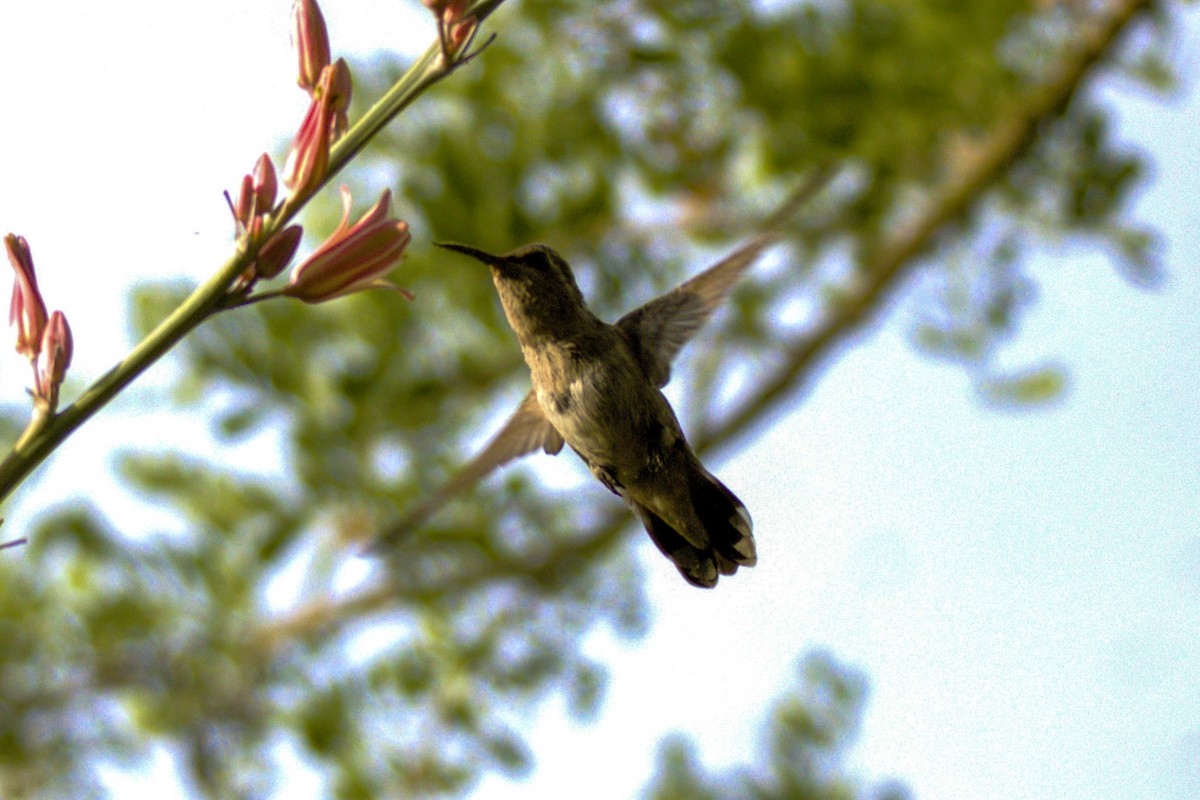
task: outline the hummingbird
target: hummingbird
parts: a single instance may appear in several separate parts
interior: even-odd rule
[[[505,463],[538,450],[557,455],[566,445],[576,452],[599,482],[633,508],[657,548],[672,561],[687,582],[702,589],[714,587],[720,577],[757,563],[751,516],[735,494],[705,468],[687,441],[673,409],[661,390],[670,380],[672,362],[680,350],[708,320],[740,276],[776,238],[764,233],[677,287],[608,325],[589,309],[567,261],[547,245],[531,244],[498,256],[458,242],[437,245],[488,265],[507,320],[515,333],[531,375],[532,390],[486,447],[441,489],[382,534],[382,544],[418,524],[449,499]]]

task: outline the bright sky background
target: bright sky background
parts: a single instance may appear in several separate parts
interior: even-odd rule
[[[1120,137],[1153,155],[1154,177],[1135,205],[1166,236],[1169,279],[1157,293],[1130,289],[1101,254],[1066,244],[1033,264],[1041,295],[1007,356],[1015,366],[1051,357],[1070,368],[1071,387],[1063,402],[1039,411],[1013,413],[981,406],[962,372],[914,353],[903,308],[834,363],[810,396],[749,448],[716,470],[754,513],[761,565],[707,593],[688,588],[647,543],[643,546],[655,619],[647,639],[627,645],[600,632],[589,645],[612,663],[613,673],[599,723],[579,727],[550,704],[532,734],[539,767],[526,784],[488,778],[477,797],[631,797],[647,781],[658,740],[671,729],[691,733],[709,764],[732,765],[752,758],[770,701],[794,684],[798,655],[817,645],[868,672],[870,705],[854,763],[876,778],[900,777],[924,800],[986,797],[1187,800],[1200,796],[1200,241],[1200,99],[1200,21],[1194,11],[1176,49],[1185,89],[1163,103],[1118,82],[1102,94],[1118,114]],[[131,282],[157,276],[206,277],[228,254],[229,217],[222,198],[265,148],[277,155],[302,114],[305,96],[294,87],[286,0],[98,3],[68,2],[0,5],[0,74],[7,76],[0,139],[0,232],[17,231],[30,240],[47,303],[66,312],[76,333],[76,373],[96,377],[128,347],[126,291]],[[15,536],[40,506],[63,497],[112,495],[113,483],[97,475],[117,444],[210,447],[201,431],[182,431],[156,410],[166,369],[158,368],[124,404],[85,428],[55,459],[3,529]],[[325,0],[335,52],[360,54],[426,39],[432,26],[415,0]],[[0,348],[0,398],[20,401],[28,369],[8,348]],[[315,784],[299,770],[287,797],[310,796]],[[120,797],[144,782],[112,777]],[[154,770],[169,787],[169,769],[160,761]]]

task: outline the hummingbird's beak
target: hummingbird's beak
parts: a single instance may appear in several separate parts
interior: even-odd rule
[[[449,242],[434,242],[435,246],[464,254],[490,266],[501,266],[504,262],[503,258],[464,244]]]

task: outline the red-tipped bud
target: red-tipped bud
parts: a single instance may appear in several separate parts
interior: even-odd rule
[[[317,90],[290,148],[284,168],[283,180],[294,196],[305,196],[320,186],[328,172],[329,148],[336,135],[347,126],[346,111],[350,103],[351,81],[348,66],[343,58],[331,65],[323,70]]]
[[[52,410],[57,404],[58,389],[61,385],[71,362],[73,351],[73,340],[69,325],[64,314],[56,309],[51,316],[44,332],[40,353],[38,357],[35,381],[35,395],[46,401]]]
[[[344,213],[337,230],[306,260],[293,270],[289,285],[279,292],[309,303],[317,303],[369,288],[389,288],[400,292],[411,300],[413,295],[381,279],[395,266],[411,239],[407,224],[391,217],[391,191],[385,191],[378,202],[352,226],[348,225],[351,202],[350,191],[343,185],[342,190]]]
[[[478,19],[472,15],[461,19],[449,26],[450,34],[449,38],[453,50],[457,51],[473,36],[478,25]]]
[[[311,94],[316,90],[322,71],[331,63],[330,45],[324,18],[315,0],[296,0],[293,9],[293,44],[297,51],[299,63],[298,78],[298,85]]]
[[[47,310],[37,285],[30,249],[24,237],[9,233],[4,239],[7,254],[16,274],[10,304],[10,325],[17,325],[16,351],[32,360],[36,359],[42,345],[42,339],[47,323]]]
[[[252,176],[244,175],[236,199],[229,202],[236,226],[239,232],[244,231],[248,229],[255,215],[255,196]]]

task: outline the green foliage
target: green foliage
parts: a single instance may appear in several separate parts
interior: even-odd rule
[[[864,709],[866,682],[863,676],[838,664],[830,655],[818,652],[806,655],[800,663],[798,688],[774,704],[762,749],[762,762],[735,769],[722,774],[706,774],[687,738],[675,735],[665,741],[660,751],[659,771],[646,795],[653,800],[717,800],[721,798],[753,798],[757,800],[854,800],[860,798],[878,800],[903,800],[911,795],[899,783],[888,783],[865,790],[845,773],[844,758],[858,731]]]
[[[173,511],[185,534],[70,506],[46,514],[28,559],[0,558],[0,796],[87,797],[102,759],[143,757],[160,745],[176,756],[197,797],[256,797],[280,770],[273,747],[282,741],[318,767],[331,797],[433,796],[464,791],[487,769],[522,775],[535,762],[519,731],[541,698],[562,692],[581,716],[596,711],[605,669],[582,654],[583,638],[604,624],[629,637],[646,629],[648,613],[618,504],[599,487],[549,492],[518,466],[445,510],[364,574],[355,558],[366,535],[429,492],[484,439],[527,389],[527,376],[486,274],[477,265],[433,251],[430,241],[459,240],[499,252],[538,239],[567,254],[597,312],[610,319],[649,298],[745,235],[807,174],[833,164],[839,176],[793,227],[791,241],[736,294],[729,311],[677,372],[690,429],[706,429],[761,375],[825,335],[830,314],[863,303],[853,322],[869,319],[890,293],[857,294],[897,231],[905,230],[989,132],[1024,114],[1026,97],[1053,78],[1080,21],[1061,3],[1037,12],[1027,0],[873,0],[812,4],[551,0],[505,5],[486,24],[498,40],[386,130],[350,182],[392,187],[415,240],[396,281],[417,293],[412,303],[378,291],[315,307],[284,301],[261,304],[207,323],[182,346],[176,400],[240,453],[232,467],[181,454],[124,454],[122,475],[148,502]],[[921,344],[965,364],[995,399],[1040,400],[1058,390],[1053,373],[1034,373],[1007,383],[991,378],[991,355],[1019,330],[1020,311],[1034,295],[1023,262],[1041,240],[1080,235],[1110,246],[1138,284],[1154,282],[1153,238],[1123,217],[1123,204],[1144,171],[1141,159],[1116,145],[1103,110],[1084,92],[1062,106],[905,266],[925,268],[912,302]],[[762,797],[852,797],[839,762],[858,719],[862,683],[825,660],[808,661],[800,699],[781,706],[772,725],[766,773],[710,779],[681,747],[669,748],[656,797],[718,797],[734,785]],[[160,320],[184,290],[159,284],[137,293],[134,317],[141,332]],[[356,65],[356,98],[375,98],[400,65]],[[1127,59],[1144,80],[1163,85],[1151,38]],[[565,455],[547,468],[579,471]],[[804,382],[800,362],[785,388]],[[330,220],[306,220],[312,234]]]

